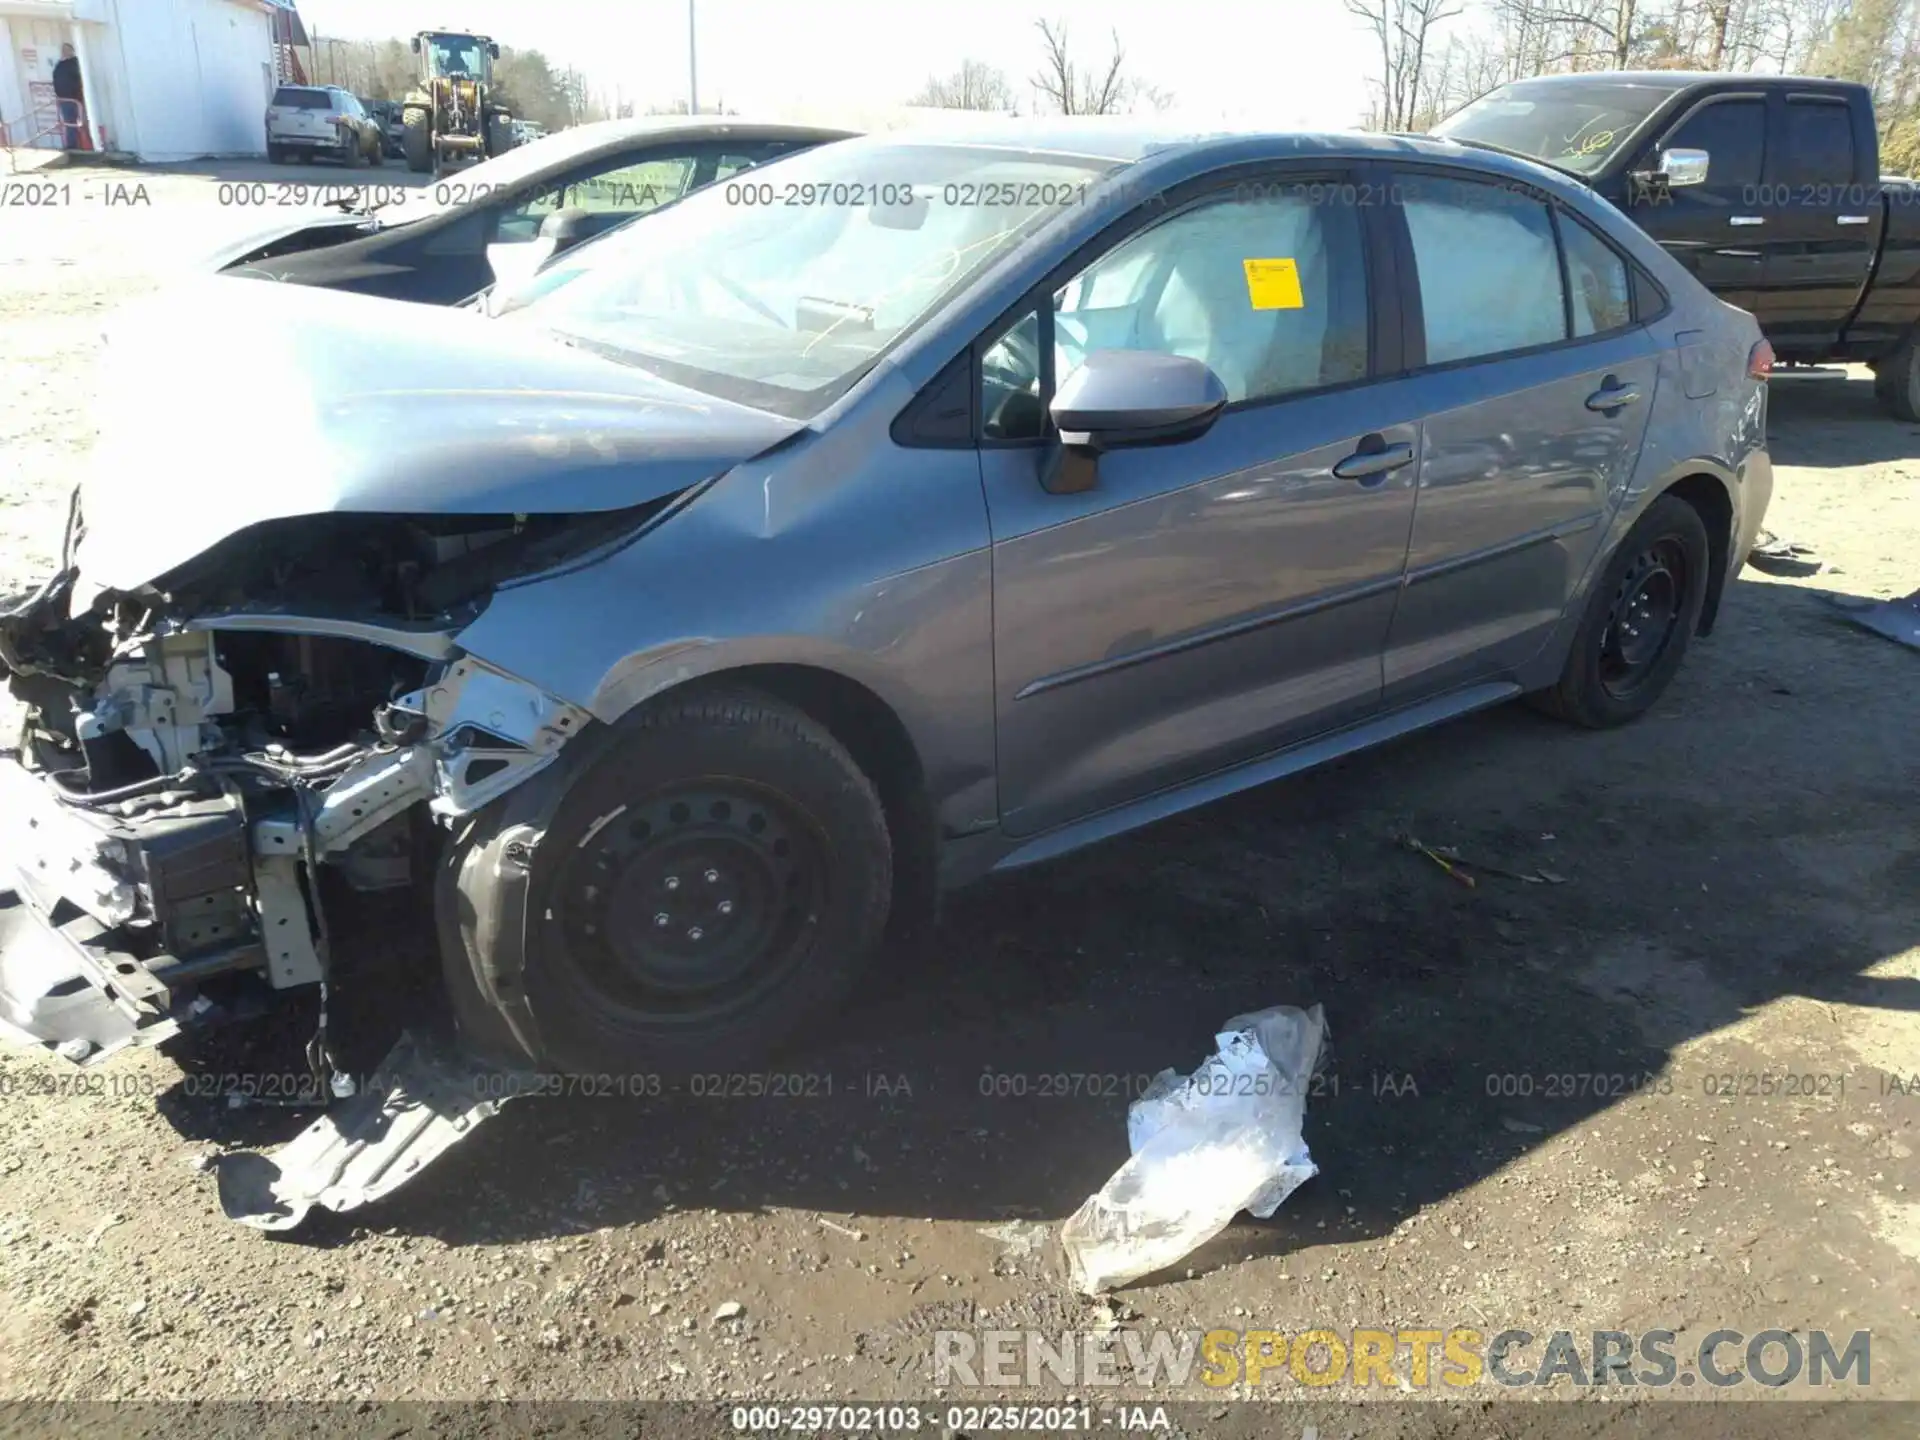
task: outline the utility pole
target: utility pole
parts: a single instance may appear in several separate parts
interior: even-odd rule
[[[697,93],[696,22],[695,12],[697,0],[688,0],[688,20],[689,26],[688,49],[689,79],[689,116],[696,116],[699,112]]]

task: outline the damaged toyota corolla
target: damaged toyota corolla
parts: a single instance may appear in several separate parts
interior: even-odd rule
[[[1750,547],[1768,498],[1764,348],[1755,329],[1589,191],[1541,168],[1431,140],[1163,135],[1109,125],[846,141],[706,192],[581,250],[479,313],[213,279],[162,297],[112,335],[95,470],[77,495],[60,572],[0,616],[0,656],[27,714],[20,747],[0,764],[0,858],[15,874],[0,919],[0,1005],[9,1024],[79,1060],[230,1016],[239,996],[323,986],[335,962],[320,875],[335,869],[357,888],[413,887],[436,914],[445,981],[470,1049],[506,1063],[591,1074],[678,1070],[759,1055],[804,1031],[848,993],[890,925],[919,921],[942,888],[1049,856],[1523,692],[1585,725],[1622,724],[1654,703]]]

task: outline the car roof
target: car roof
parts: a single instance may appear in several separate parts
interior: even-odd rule
[[[848,137],[856,132],[841,128],[760,120],[734,116],[647,116],[588,122],[548,134],[568,134],[585,143],[591,137],[595,144],[619,145],[656,136],[699,140],[747,139],[756,140],[781,139],[808,140],[822,143]]]
[[[1542,167],[1436,137],[1355,131],[1286,130],[1113,117],[1075,117],[1068,119],[1029,120],[1014,118],[1001,122],[912,125],[847,140],[849,146],[955,145],[1004,149],[1031,154],[1100,159],[1126,163],[1173,152],[1208,150],[1239,152],[1249,160],[1294,158],[1371,159],[1415,155],[1534,176]]]
[[[1705,82],[1736,85],[1762,82],[1771,85],[1852,86],[1858,83],[1831,76],[1796,75],[1756,75],[1725,72],[1676,70],[1622,71],[1575,72],[1526,77],[1507,83],[1528,86],[1553,86],[1585,83],[1624,84],[1675,91]]]

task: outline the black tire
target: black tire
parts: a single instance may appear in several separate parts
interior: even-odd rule
[[[1559,719],[1592,728],[1611,728],[1633,721],[1656,703],[1677,671],[1699,622],[1707,591],[1711,547],[1700,513],[1679,497],[1668,494],[1656,498],[1617,548],[1594,585],[1559,681],[1551,688],[1528,697],[1537,707]]]
[[[672,697],[629,718],[571,774],[533,855],[528,891],[524,995],[543,1065],[571,1073],[687,1072],[753,1062],[807,1031],[843,1001],[882,939],[892,895],[893,851],[880,796],[850,754],[819,723],[785,704],[754,692],[728,691]],[[484,1048],[507,1050],[506,1028],[475,988],[476,939],[469,924],[465,935],[443,932],[443,955],[458,1017]],[[484,817],[448,858],[454,903],[440,906],[443,915],[483,911],[486,864],[465,864],[474,847],[498,843],[499,824]]]
[[[431,169],[435,158],[430,126],[430,116],[424,109],[406,110],[403,119],[404,128],[403,149],[408,169],[416,173],[424,173]]]
[[[270,164],[279,165],[286,163],[286,153],[278,146],[270,144],[267,148],[267,157]]]
[[[1875,394],[1883,406],[1898,419],[1910,423],[1920,423],[1920,333],[1911,330],[1897,349],[1875,366]]]

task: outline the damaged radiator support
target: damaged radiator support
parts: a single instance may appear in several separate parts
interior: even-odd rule
[[[278,989],[321,981],[325,968],[309,921],[308,894],[318,895],[311,876],[303,887],[301,869],[309,852],[320,858],[340,852],[435,792],[434,754],[424,745],[401,750],[376,752],[347,769],[326,791],[304,825],[298,814],[254,821],[251,832],[261,937],[267,953],[270,983]]]

